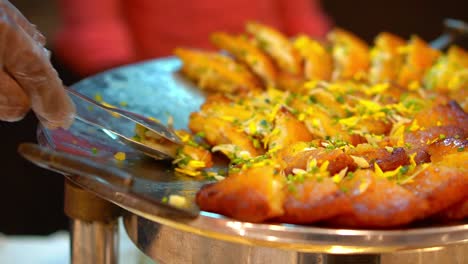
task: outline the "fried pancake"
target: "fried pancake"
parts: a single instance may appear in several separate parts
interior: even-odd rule
[[[351,202],[352,206],[352,212],[347,214],[340,215],[329,221],[329,223],[335,226],[346,227],[371,228],[387,228],[399,226],[407,224],[420,217],[428,210],[428,204],[424,199],[420,198],[391,181],[377,178],[371,170],[357,170],[351,179],[345,180],[340,184],[340,188],[345,191]]]
[[[313,177],[301,183],[292,183],[291,189],[287,192],[283,207],[284,209],[284,214],[277,219],[281,222],[292,223],[312,223],[328,219],[341,214],[344,214],[351,211],[351,204],[349,199],[344,193],[340,191],[338,187],[331,178],[324,178],[324,179]]]
[[[305,170],[309,161],[315,158],[318,166],[322,165],[326,161],[330,162],[327,169],[331,175],[338,173],[343,169],[348,168],[348,171],[353,171],[358,167],[350,156],[346,154],[340,149],[328,150],[324,148],[307,149],[307,144],[304,145],[299,143],[300,144],[295,144],[283,149],[278,155],[278,159],[285,174],[287,175],[291,173],[293,169],[300,169]],[[302,148],[302,150],[296,151],[297,148]]]
[[[266,166],[264,167],[252,168],[241,172],[233,174],[224,180],[216,183],[204,186],[196,195],[196,201],[202,210],[218,213],[243,221],[254,222],[261,222],[274,217],[277,217],[283,214],[283,204],[284,198],[283,181],[274,166]]]
[[[431,216],[461,201],[465,198],[468,191],[468,161],[466,153],[458,157],[454,154],[448,156],[454,160],[447,160],[447,158],[436,164],[431,164],[425,169],[424,169],[407,184],[402,185],[402,187],[428,202],[429,206],[428,210],[424,213],[423,217]]]

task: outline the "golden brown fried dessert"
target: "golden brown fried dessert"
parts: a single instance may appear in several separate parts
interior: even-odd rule
[[[393,148],[389,147],[385,148],[376,147],[369,144],[359,144],[356,148],[350,149],[347,153],[355,156],[364,158],[368,163],[370,168],[374,168],[374,164],[376,164],[380,167],[382,171],[389,171],[397,169],[398,167],[407,165],[411,162],[405,150],[401,147]]]
[[[294,41],[294,46],[298,51],[303,60],[304,64],[304,77],[308,80],[320,80],[329,81],[331,78],[333,70],[333,60],[331,54],[323,44],[304,35],[299,35]]]
[[[462,128],[468,134],[468,115],[459,105],[456,101],[450,101],[448,104],[438,105],[426,110],[422,111],[415,115],[414,120],[420,128],[426,128],[439,126],[454,126]]]
[[[335,80],[342,79],[356,79],[358,80],[365,79],[370,65],[369,47],[365,42],[353,34],[342,29],[334,29],[327,36],[333,47],[332,51],[334,63],[334,70],[332,78]]]
[[[253,72],[261,78],[265,87],[274,86],[277,78],[277,71],[271,59],[266,55],[256,46],[252,43],[244,36],[234,36],[221,32],[211,34],[211,39],[214,44],[221,49],[226,51],[234,56],[239,61],[246,64]]]
[[[386,228],[399,226],[407,224],[422,216],[428,209],[428,203],[422,198],[420,198],[393,182],[386,179],[377,178],[375,174],[370,170],[359,170],[354,173],[352,178],[349,177],[340,184],[340,188],[345,191],[350,199],[353,208],[351,213],[341,215],[329,221],[333,226],[347,227]]]
[[[467,150],[468,150],[468,140],[459,138],[451,137],[447,138],[439,139],[432,143],[427,147],[427,152],[430,156],[431,162],[438,162],[444,159],[446,155],[453,154]]]
[[[449,92],[449,97],[456,100],[460,105],[462,109],[466,112],[468,112],[468,89],[465,88],[468,87],[468,69],[464,70],[459,72],[460,74],[458,78],[460,79],[458,80],[464,80],[464,84],[459,86],[458,88],[453,90]]]
[[[214,87],[218,90],[234,90],[249,91],[252,86],[259,88],[267,86],[302,93],[306,92],[301,88],[305,80],[323,81],[346,79],[365,81],[375,84],[386,82],[399,85],[389,90],[400,95],[402,90],[409,88],[416,90],[422,86],[463,100],[464,88],[468,82],[467,52],[453,45],[446,54],[441,56],[441,52],[433,49],[423,40],[414,35],[408,42],[386,31],[376,37],[373,48],[369,48],[366,43],[348,31],[338,28],[331,31],[328,36],[331,45],[327,46],[305,35],[300,35],[290,39],[275,29],[259,23],[253,22],[247,24],[246,31],[252,38],[241,35],[236,36],[223,32],[212,33],[212,43],[231,54],[239,63],[233,60],[227,61],[225,56],[214,56],[208,52],[204,54],[194,50],[179,49],[175,52],[184,62],[182,72],[195,81],[199,83],[200,87],[210,89]],[[261,82],[246,76],[244,64],[248,66],[254,76],[258,76]],[[243,74],[228,74],[226,70],[233,71],[235,68]],[[467,99],[459,102],[465,110],[467,106]],[[226,65],[219,65],[223,60]]]
[[[211,91],[232,94],[240,92],[246,92],[258,89],[261,87],[256,77],[243,65],[237,63],[232,59],[219,53],[207,52],[180,48],[175,50],[175,54],[184,62],[181,70],[184,75],[193,80],[194,80],[199,87]]]
[[[362,117],[360,121],[360,125],[366,132],[379,135],[381,134],[386,135],[391,131],[392,127],[392,123],[386,120],[382,120],[382,119],[371,116],[367,117]]]
[[[341,149],[334,149],[328,150],[322,147],[318,148],[310,147],[310,144],[303,142],[290,145],[282,149],[278,154],[278,161],[285,175],[291,174],[295,168],[296,169],[306,170],[308,163],[313,159],[317,160],[317,165],[320,166],[325,162],[330,163],[327,167],[328,172],[332,175],[339,173],[342,170],[346,168],[350,171],[354,171],[357,167],[353,159]]]
[[[211,152],[203,148],[191,145],[184,145],[184,146],[181,150],[181,152],[188,156],[191,160],[195,160],[204,162],[203,163],[205,168],[209,168],[213,166],[213,164]]]
[[[280,149],[290,145],[297,142],[305,142],[313,140],[313,135],[309,131],[305,125],[301,122],[289,111],[285,107],[281,107],[277,113],[274,122],[274,128],[273,132],[269,136],[268,141],[268,145],[269,149]]]
[[[410,150],[420,149],[421,148],[426,151],[429,145],[434,142],[440,139],[449,138],[466,138],[466,134],[462,128],[453,125],[449,126],[435,126],[415,131],[407,132],[405,135],[405,141],[406,147]]]
[[[278,67],[282,71],[294,75],[302,75],[302,67],[300,57],[297,51],[287,37],[277,30],[262,24],[251,22],[246,24],[246,31],[252,35],[256,41],[256,45],[273,59]]]
[[[431,48],[426,42],[417,36],[412,36],[408,44],[404,47],[400,49],[401,55],[403,58],[403,65],[398,75],[397,82],[400,85],[405,87],[409,85],[413,82],[416,82],[416,87],[426,72],[433,64],[440,55],[440,52]]]
[[[424,77],[423,82],[426,88],[435,90],[441,92],[448,92],[466,89],[468,82],[468,53],[462,49],[456,46],[451,46],[446,55],[441,56],[428,71]]]
[[[332,91],[329,86],[328,89],[318,88],[313,89],[308,92],[309,100],[312,96],[315,102],[324,108],[329,115],[337,116],[342,117],[346,115],[346,110],[343,106],[343,100],[341,100],[343,96],[338,92]],[[338,96],[334,94],[338,94]],[[330,116],[327,117],[330,118]],[[309,113],[312,114],[314,113]]]
[[[369,82],[372,83],[389,82],[396,79],[403,62],[403,58],[401,57],[399,52],[401,48],[405,45],[405,41],[399,37],[387,32],[383,32],[378,35],[374,41],[375,45],[370,52],[371,62],[371,66],[369,72]]]
[[[464,219],[468,217],[468,198],[466,198],[460,202],[455,204],[435,215],[434,219],[437,221],[437,220],[442,221],[449,221],[460,220]]]
[[[208,143],[213,146],[227,144],[237,146],[239,149],[239,151],[246,151],[252,156],[256,156],[261,155],[262,151],[259,147],[255,147],[251,140],[248,139],[247,135],[243,132],[238,130],[229,122],[216,117],[206,117],[201,115],[197,113],[193,113],[190,117],[190,121],[189,126],[192,132],[197,133],[201,132],[205,134],[205,138]]]
[[[224,120],[228,121],[232,121],[237,120],[238,122],[242,122],[249,119],[252,115],[252,111],[248,106],[240,105],[235,103],[231,100],[221,95],[217,94],[208,97],[203,105],[201,106],[200,111],[201,114],[207,116],[218,117]]]
[[[238,173],[234,173],[224,180],[215,184],[207,185],[202,188],[197,194],[196,201],[202,211],[203,210],[219,213],[242,221],[257,222],[261,222],[279,216],[283,214],[283,207],[284,193],[283,189],[284,181],[273,165],[255,168],[251,168]]]
[[[221,95],[209,96],[198,112],[191,115],[189,127],[193,133],[203,134],[203,148],[184,148],[190,164],[182,157],[177,169],[187,170],[194,166],[199,170],[191,176],[200,175],[200,164],[211,165],[203,157],[210,146],[212,153],[222,152],[229,160],[229,173],[223,177],[214,177],[219,181],[204,188],[198,193],[197,202],[202,209],[226,215],[240,220],[256,222],[271,221],[306,224],[324,222],[339,227],[368,228],[390,228],[402,226],[425,219],[463,219],[467,217],[468,174],[467,170],[468,118],[467,111],[468,57],[462,49],[453,47],[445,54],[432,48],[418,37],[413,37],[407,42],[389,33],[379,34],[371,50],[367,44],[351,33],[337,28],[329,34],[330,47],[306,36],[289,39],[274,29],[257,23],[247,25],[247,31],[254,38],[248,39],[223,33],[215,33],[212,40],[234,57],[228,63],[205,54],[201,57],[215,62],[183,60],[189,69],[203,66],[217,68],[219,64],[227,63],[212,83],[218,85],[231,65],[246,65],[254,78],[259,77],[263,82],[248,89],[240,89],[228,82],[224,86],[214,87],[215,91],[231,91]],[[236,75],[235,83],[256,83],[243,75]],[[192,70],[188,75],[197,80],[203,79],[203,74]],[[261,65],[254,65],[256,59],[262,60]]]
[[[415,115],[414,120],[408,125],[409,131],[404,134],[404,145],[408,153],[411,154],[416,153],[415,159],[417,163],[430,162],[430,157],[429,148],[431,144],[439,140],[443,140],[447,138],[462,139],[466,139],[468,136],[468,114],[464,112],[456,102],[452,101],[447,104],[441,105],[437,105],[431,108],[425,110]]]
[[[302,76],[289,73],[285,72],[279,72],[277,77],[277,81],[276,86],[280,89],[285,91],[289,91],[297,93],[301,93],[303,89],[304,79]]]
[[[317,176],[313,176],[302,180],[296,180],[296,182],[289,183],[289,188],[286,195],[283,207],[284,209],[284,214],[277,219],[282,222],[293,223],[310,223],[328,219],[338,215],[345,214],[352,211],[351,203],[349,199],[338,187],[331,178]]]
[[[459,152],[461,153],[451,154],[446,156],[439,162],[431,164],[422,169],[417,175],[414,175],[408,183],[401,185],[406,189],[410,191],[419,197],[426,200],[429,204],[429,208],[424,215],[426,217],[437,213],[463,200],[466,196],[468,188],[468,152]]]

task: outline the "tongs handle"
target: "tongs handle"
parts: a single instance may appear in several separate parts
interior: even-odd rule
[[[134,180],[133,176],[125,172],[114,167],[92,161],[91,159],[53,150],[48,148],[42,147],[36,144],[30,143],[24,143],[19,146],[18,151],[23,157],[40,167],[58,172],[62,174],[78,175],[90,178],[96,180],[105,181],[124,190],[127,190],[132,187]]]
[[[462,36],[468,36],[468,23],[465,22],[460,20],[452,19],[446,19],[445,18],[444,23],[445,32],[436,39],[431,42],[431,46],[436,49],[440,49],[441,50],[445,48],[451,44],[457,39]]]
[[[126,172],[108,164],[99,163],[89,158],[79,156],[58,151],[30,143],[22,143],[18,149],[19,153],[25,158],[40,167],[64,174],[75,182],[105,199],[125,207],[132,208],[150,215],[161,216],[170,219],[181,221],[191,220],[197,217],[200,212],[198,208],[181,208],[165,203],[158,199],[143,193],[134,190],[134,186],[138,180]]]

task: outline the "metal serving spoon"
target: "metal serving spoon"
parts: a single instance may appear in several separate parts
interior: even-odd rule
[[[131,147],[144,153],[145,154],[157,159],[174,159],[178,148],[182,146],[182,142],[173,130],[160,123],[138,114],[102,104],[70,88],[65,88],[76,105],[76,119],[88,124],[101,130],[113,139],[118,140]],[[158,142],[150,145],[147,145],[135,140],[135,128],[137,125],[141,126],[159,136]],[[85,115],[84,113],[92,111],[92,114]]]

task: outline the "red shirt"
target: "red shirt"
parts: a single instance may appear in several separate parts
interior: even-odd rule
[[[225,31],[233,33],[242,33],[246,21],[256,21],[272,26],[289,35],[304,33],[317,37],[323,37],[329,27],[328,20],[321,10],[318,0],[161,0],[59,0],[62,17],[62,26],[55,39],[54,48],[57,55],[65,64],[80,75],[89,75],[116,66],[141,60],[171,55],[174,48],[180,46],[202,48],[212,48],[209,41],[209,34],[215,31]]]

